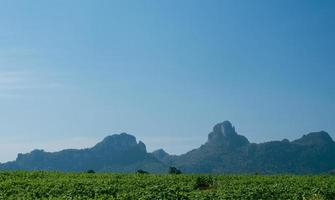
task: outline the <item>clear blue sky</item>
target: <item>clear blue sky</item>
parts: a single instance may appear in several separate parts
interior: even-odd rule
[[[312,131],[327,130],[335,139],[335,0],[258,0],[250,1],[220,0],[203,1],[123,0],[116,1],[108,0],[59,0],[55,1],[35,0],[1,0],[0,8],[0,161],[14,160],[18,152],[27,152],[35,148],[41,148],[51,151],[67,148],[74,148],[91,146],[109,134],[128,132],[144,142],[149,151],[161,147],[172,153],[183,153],[198,146],[205,141],[214,124],[226,120],[231,120],[239,132],[255,142],[287,138],[291,140]]]

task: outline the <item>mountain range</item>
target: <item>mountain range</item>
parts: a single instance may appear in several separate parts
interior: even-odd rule
[[[91,148],[77,150],[75,149],[69,149],[51,153],[40,150],[35,150],[26,154],[18,154],[15,161],[0,164],[0,170],[40,170],[74,172],[92,170],[102,172],[133,172],[140,169],[155,173],[162,173],[167,171],[170,166],[178,167],[182,172],[189,173],[251,173],[274,174],[282,173],[305,174],[315,174],[329,172],[335,170],[335,143],[327,132],[323,131],[310,133],[296,140],[292,141],[285,139],[281,141],[274,141],[256,144],[257,143],[250,143],[247,138],[237,133],[234,126],[228,120],[215,125],[213,129],[208,135],[208,140],[198,148],[181,155],[170,155],[162,149],[157,150],[151,153],[147,151],[144,143],[140,141],[138,143],[134,136],[124,133],[108,136]]]

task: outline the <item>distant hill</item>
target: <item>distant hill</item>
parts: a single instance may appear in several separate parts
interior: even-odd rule
[[[169,154],[162,149],[159,149],[151,153],[159,160],[160,160],[160,161],[165,159],[165,158],[170,156]]]
[[[335,143],[329,135],[325,131],[310,133],[301,138],[290,142],[289,140],[275,141],[257,144],[249,142],[247,138],[237,133],[234,126],[227,120],[214,126],[213,131],[209,133],[207,142],[200,147],[179,156],[174,155],[170,155],[161,149],[148,154],[144,143],[140,141],[137,143],[135,137],[124,133],[117,135],[108,136],[103,141],[88,149],[76,150],[71,149],[53,153],[45,152],[42,150],[35,150],[27,154],[19,154],[16,161],[0,164],[0,169],[5,170],[40,170],[63,171],[85,171],[91,169],[97,171],[126,172],[133,172],[139,169],[151,172],[166,172],[169,166],[174,166],[188,173],[257,173],[269,174],[284,173],[306,174],[325,173],[335,170]]]
[[[167,170],[167,168],[163,163],[159,161],[151,154],[147,153],[145,144],[140,141],[137,144],[135,136],[123,133],[122,134],[109,136],[102,141],[91,148],[79,150],[70,149],[52,153],[46,152],[42,150],[35,150],[27,154],[19,154],[16,161],[10,162],[0,165],[0,169],[13,170],[38,170],[61,171],[84,171],[91,170],[98,171],[129,172],[133,172],[139,169],[155,172],[161,172]]]
[[[213,131],[209,134],[207,142],[199,148],[179,156],[166,156],[162,159],[158,157],[157,158],[167,165],[174,165],[182,169],[182,171],[196,173],[263,173],[267,174],[280,173],[292,173],[299,174],[327,172],[335,168],[335,144],[329,134],[323,131],[308,134],[297,140],[291,142],[287,140],[267,142],[259,144],[251,143],[243,136],[237,134],[235,129],[229,121],[225,121],[214,126]]]

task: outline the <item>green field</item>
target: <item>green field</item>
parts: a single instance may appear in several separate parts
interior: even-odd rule
[[[195,199],[199,200],[204,199],[304,199],[335,199],[335,176],[273,176],[251,175],[235,175],[219,176],[197,175],[156,175],[134,174],[109,174],[67,173],[45,172],[0,172],[0,199],[146,199],[150,200],[159,199]]]

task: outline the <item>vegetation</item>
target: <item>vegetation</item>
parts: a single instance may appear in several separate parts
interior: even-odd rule
[[[168,173],[171,174],[181,174],[182,173],[181,170],[180,170],[175,167],[169,167]]]
[[[196,189],[208,189],[212,187],[213,187],[214,183],[214,180],[212,176],[198,176],[196,179],[194,187]]]
[[[138,174],[148,174],[150,173],[141,169],[140,169],[136,171]]]
[[[335,177],[326,175],[314,176],[297,176],[281,175],[283,176],[241,175],[211,176],[203,175],[159,175],[149,174],[145,176],[136,173],[130,174],[120,174],[96,173],[92,174],[84,173],[33,172],[0,172],[0,199],[100,199],[139,199],[144,200],[167,199],[180,200],[195,199],[199,200],[226,199],[295,199],[299,200],[324,199],[331,200],[335,199]],[[206,188],[202,188],[205,184]]]
[[[91,173],[91,174],[96,172],[93,170],[88,170],[87,173]]]

